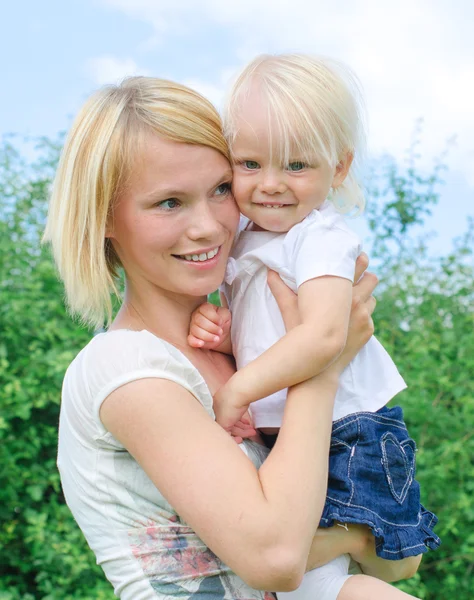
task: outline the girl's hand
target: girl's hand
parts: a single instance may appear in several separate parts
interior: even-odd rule
[[[248,404],[244,404],[239,396],[238,392],[233,390],[232,378],[218,390],[213,397],[213,407],[217,423],[225,430],[232,435],[232,431],[245,416],[249,419],[248,414]]]
[[[195,348],[215,350],[229,340],[230,334],[231,318],[231,314],[228,308],[222,307],[218,307],[210,303],[203,303],[192,313],[189,334],[187,339],[190,346]]]
[[[254,427],[250,414],[246,411],[239,421],[231,428],[229,432],[236,443],[239,444],[245,439],[251,438],[255,438],[258,434]]]

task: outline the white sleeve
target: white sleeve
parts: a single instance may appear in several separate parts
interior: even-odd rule
[[[194,395],[210,415],[214,416],[212,408],[212,397],[202,377],[197,370],[183,354],[173,346],[145,330],[139,331],[118,330],[97,335],[72,363],[65,377],[63,388],[63,403],[67,402],[77,416],[88,414],[92,421],[95,431],[89,433],[96,439],[101,438],[108,433],[101,421],[99,414],[102,403],[113,391],[126,384],[139,379],[158,378],[174,381]]]
[[[347,279],[353,282],[354,278],[355,262],[361,251],[360,241],[356,234],[348,229],[332,225],[316,220],[299,230],[297,236],[288,237],[292,248],[287,248],[287,254],[290,270],[296,281],[297,288],[308,280],[327,275],[335,276]]]

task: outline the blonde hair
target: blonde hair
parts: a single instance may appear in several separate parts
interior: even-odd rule
[[[145,136],[151,132],[172,141],[211,147],[230,159],[228,147],[222,132],[221,119],[212,104],[195,91],[176,83],[149,77],[134,77],[124,80],[119,86],[107,86],[94,93],[80,110],[66,139],[53,185],[44,240],[51,242],[54,258],[65,287],[67,301],[70,311],[92,326],[99,327],[112,319],[112,292],[119,296],[117,281],[120,262],[110,242],[105,236],[115,197],[125,184],[131,170],[142,150]]]
[[[223,113],[224,133],[229,142],[231,151],[238,129],[241,107],[255,87],[262,96],[268,110],[269,136],[272,153],[272,138],[277,138],[279,145],[279,159],[283,165],[296,158],[310,163],[321,159],[334,168],[347,152],[355,158],[344,183],[329,195],[339,212],[362,211],[366,202],[356,175],[357,169],[365,149],[365,112],[358,80],[347,67],[330,59],[301,54],[274,55],[260,55],[243,69],[233,86],[225,104]]]

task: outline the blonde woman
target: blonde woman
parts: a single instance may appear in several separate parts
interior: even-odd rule
[[[191,314],[222,281],[240,215],[230,192],[232,176],[228,150],[218,115],[210,103],[192,90],[171,82],[150,78],[133,78],[96,92],[81,109],[67,138],[53,188],[45,238],[51,242],[71,311],[93,326],[108,325],[106,332],[96,335],[71,363],[64,378],[59,434],[58,466],[67,503],[118,597],[127,600],[166,598],[260,599],[272,597],[271,592],[298,588],[304,572],[346,551],[361,561],[374,551],[364,527],[316,534],[325,498],[328,454],[334,398],[341,371],[371,336],[374,278],[366,274],[355,288],[350,331],[344,352],[327,371],[289,390],[280,437],[267,459],[264,447],[247,440],[239,447],[215,421],[212,396],[234,373],[233,359],[220,353],[188,347],[187,336]],[[297,319],[292,295],[275,275],[271,282],[289,329]],[[120,310],[112,320],[111,294],[116,292],[118,269],[124,270],[126,286]],[[350,597],[363,599],[368,585],[384,590],[386,584],[360,574],[358,588]],[[357,280],[364,270],[363,259],[357,264]]]

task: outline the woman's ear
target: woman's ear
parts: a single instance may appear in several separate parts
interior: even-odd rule
[[[107,218],[104,237],[107,239],[113,238],[114,234],[113,219],[112,214],[109,214]]]
[[[331,187],[335,189],[341,185],[344,181],[348,173],[350,168],[353,161],[354,156],[352,152],[347,151],[341,159],[336,166],[334,175],[332,185]]]

